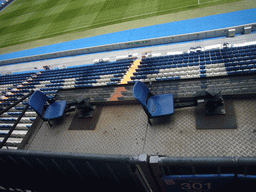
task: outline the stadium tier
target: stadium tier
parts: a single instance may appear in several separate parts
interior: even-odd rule
[[[256,45],[248,45],[250,46],[233,47],[229,48],[217,49],[209,51],[199,51],[181,54],[173,55],[169,55],[161,57],[143,59],[141,63],[131,79],[136,80],[147,82],[154,81],[162,81],[179,79],[198,78],[202,78],[218,76],[255,74],[256,70],[255,68],[256,60],[255,52],[256,50]]]
[[[2,96],[0,102],[1,110],[3,110],[27,94],[32,90],[38,89],[53,98],[59,89],[83,88],[87,87],[115,85],[119,84],[121,80],[129,69],[132,63],[131,59],[124,61],[119,61],[106,64],[102,63],[95,65],[84,67],[69,68],[69,69],[52,70],[36,73],[26,73],[19,75],[7,75],[1,76],[1,85],[0,87]],[[34,112],[26,112],[24,116],[20,121],[15,130],[7,141],[6,145],[13,149],[18,147],[22,140],[22,139],[26,134],[29,127],[35,119],[36,113]],[[9,110],[11,111],[2,114],[3,118],[0,118],[1,136],[1,141],[17,119],[16,117],[21,113],[17,112],[23,110],[26,104],[28,104],[28,98]],[[107,93],[97,93],[96,95],[98,99],[102,99],[111,95],[112,89],[106,88]]]
[[[202,47],[200,50],[188,49],[188,53],[169,53],[165,56],[143,58],[135,71],[130,77],[129,85],[137,81],[148,82],[163,82],[160,84],[156,84],[153,93],[172,93],[176,97],[191,97],[195,96],[197,91],[206,90],[214,80],[207,80],[207,78],[222,77],[228,76],[233,78],[219,81],[216,86],[224,90],[221,93],[225,95],[239,93],[254,93],[256,89],[255,84],[255,80],[253,76],[256,72],[256,45],[252,42],[241,44],[239,46],[227,45],[225,44],[211,50],[205,50]],[[0,106],[2,111],[3,110],[27,94],[32,90],[39,90],[45,93],[50,97],[54,97],[58,90],[66,89],[85,88],[105,86],[104,91],[101,89],[90,93],[92,101],[106,101],[110,100],[115,91],[107,86],[120,85],[132,66],[135,60],[124,60],[113,62],[103,62],[86,66],[43,71],[36,73],[27,73],[15,75],[5,75],[0,77],[1,85],[0,89],[2,94]],[[7,146],[17,148],[37,115],[30,109],[21,120],[17,126],[18,131],[13,132],[10,138],[7,142]],[[16,120],[20,112],[28,102],[28,98],[13,108],[8,112],[4,113],[0,119],[1,135],[4,136]],[[118,100],[134,99],[133,95],[131,91],[123,91],[122,96]],[[205,83],[196,81],[188,86],[186,82],[182,82],[183,79],[206,79]],[[243,79],[235,78],[242,75]]]
[[[221,44],[195,48],[188,47],[187,51],[169,52],[165,55],[161,54],[148,53],[141,58],[117,61],[100,62],[84,66],[76,66],[63,69],[43,70],[36,72],[0,76],[1,101],[0,99],[1,112],[35,90],[40,90],[50,97],[60,100],[66,100],[68,104],[73,103],[75,98],[79,98],[83,95],[89,96],[91,105],[110,106],[109,112],[104,112],[104,108],[96,108],[95,114],[88,118],[97,119],[97,130],[109,125],[105,124],[115,119],[98,120],[100,114],[103,119],[115,112],[118,117],[122,117],[123,113],[119,108],[123,108],[129,115],[123,119],[119,119],[117,124],[122,125],[122,121],[131,118],[131,112],[139,109],[133,94],[133,85],[138,81],[149,83],[152,94],[173,94],[176,108],[180,107],[177,102],[187,99],[191,102],[198,94],[206,91],[213,86],[220,91],[225,99],[233,97],[234,101],[244,95],[251,100],[256,91],[256,45],[254,41],[238,44]],[[73,146],[72,139],[68,142],[63,138],[55,138],[60,130],[64,130],[57,125],[49,129],[48,124],[41,124],[35,111],[28,107],[29,96],[7,111],[1,114],[0,121],[0,136],[4,144],[2,149],[26,149],[40,151],[56,150],[54,146],[50,146],[42,140],[48,135],[47,142],[53,143],[52,138],[63,147],[56,151],[69,151],[69,146]],[[109,140],[99,135],[95,137],[92,134],[90,139],[84,135],[87,141],[86,151],[90,153],[93,149],[97,153],[118,154],[117,146],[102,151],[100,145],[112,145]],[[234,182],[233,167],[233,160],[224,158],[219,161],[230,161],[230,165],[223,164],[223,170],[218,179],[225,182],[227,188],[229,182]],[[152,169],[157,172],[161,165],[161,156],[154,156],[150,146],[146,153],[151,154],[149,158],[150,166],[157,162],[157,166]],[[157,191],[168,191],[170,185],[158,187],[155,181],[150,181],[150,187]],[[215,161],[214,157],[204,159],[203,157],[199,159],[194,158],[195,164],[191,168],[199,166],[201,161]],[[34,139],[27,144],[29,137],[38,125],[42,126]],[[236,155],[254,156],[250,150],[241,152],[235,151],[231,154]],[[175,179],[168,171],[162,174],[165,182],[170,182],[170,178]],[[224,152],[212,152],[207,151],[208,156],[224,156],[228,153]],[[36,153],[32,158],[40,159],[45,155],[55,160],[60,157],[42,153],[38,158]],[[34,161],[25,154],[15,154],[27,162]],[[201,176],[204,171],[197,170],[198,178],[205,182],[208,177]],[[137,154],[136,150],[132,153],[130,148],[124,147],[122,153]],[[194,157],[198,155],[198,151],[181,154]],[[241,178],[246,175],[243,171],[245,167],[241,164],[240,168]],[[113,141],[120,144],[127,141],[118,142],[114,141],[121,136],[115,132],[116,136]],[[51,136],[46,131],[51,129],[57,132]],[[171,122],[165,120],[158,125],[163,126]],[[103,135],[114,130],[112,125],[110,130],[106,130]],[[157,121],[153,121],[153,128],[158,127]],[[233,138],[237,138],[236,134],[227,133]],[[145,127],[139,124],[145,120],[140,119],[137,126]],[[246,163],[248,159],[242,159],[237,161]],[[191,150],[199,146],[191,144]],[[140,186],[136,186],[136,190],[145,189]],[[175,148],[169,155],[177,153]],[[138,116],[145,117],[139,110]],[[181,170],[176,170],[178,174],[183,174]],[[161,149],[162,145],[157,144],[156,147]],[[195,173],[188,170],[187,175]],[[211,185],[216,187],[215,183],[211,180]],[[73,130],[80,129],[78,124]],[[25,182],[21,185],[17,185],[20,190]],[[213,166],[209,172],[215,172]],[[95,148],[91,146],[90,142],[94,143]],[[249,144],[241,144],[245,146],[252,146]],[[201,139],[200,133],[196,138]],[[194,114],[188,110],[187,114]],[[95,128],[96,124],[89,124]],[[125,133],[129,139],[129,132]],[[5,156],[0,157],[6,161]],[[101,138],[100,144],[97,137]],[[226,99],[226,105],[230,106]],[[19,118],[17,125],[13,127]],[[128,129],[134,129],[135,125]],[[151,177],[149,173],[147,180]],[[33,184],[32,188],[37,189]],[[114,129],[119,129],[117,125]],[[226,137],[223,132],[222,137]],[[168,159],[171,163],[173,159]],[[144,168],[144,172],[149,171]],[[124,109],[125,105],[129,108]],[[112,105],[114,111],[111,111]],[[4,141],[7,136],[8,140]],[[173,139],[177,136],[173,135]],[[111,155],[110,159],[115,155]],[[158,181],[163,185],[162,181]]]

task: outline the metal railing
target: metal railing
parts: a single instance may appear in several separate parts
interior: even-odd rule
[[[0,149],[0,167],[1,171],[0,188],[8,189],[12,188],[12,191],[23,191],[27,190],[38,191],[68,191],[89,190],[100,191],[104,190],[121,191],[125,190],[139,192],[143,191],[148,192],[191,191],[230,191],[242,187],[246,191],[250,191],[254,185],[256,178],[256,157],[177,157],[149,156],[145,154],[137,155],[88,154],[59,152],[45,152],[21,150],[8,150]]]
[[[89,190],[98,191],[105,191],[109,190],[114,191],[123,191],[125,190],[138,192],[145,191],[153,191],[150,186],[154,186],[153,179],[147,173],[148,167],[147,156],[145,155],[132,156],[128,155],[108,155],[61,153],[42,152],[19,150],[2,150],[0,152],[0,166],[1,172],[0,187],[7,189],[19,189],[16,191],[22,191],[27,189],[35,191],[85,191]],[[148,181],[152,181],[149,185]]]
[[[0,150],[4,145],[8,144],[6,143],[9,138],[14,130],[15,130],[16,126],[17,126],[21,119],[24,115],[27,110],[28,110],[29,106],[28,103],[24,109],[23,109],[21,113],[18,117],[17,119],[9,130],[7,134],[5,135],[3,140],[0,143]],[[21,102],[30,96],[35,92],[33,91],[30,92],[30,93],[23,97],[6,108],[0,112],[0,116],[4,113],[8,111],[13,107],[14,107]]]

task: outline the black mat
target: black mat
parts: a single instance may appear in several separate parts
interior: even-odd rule
[[[97,123],[103,107],[101,106],[97,106],[92,116],[93,117],[79,118],[79,117],[81,114],[81,110],[77,109],[75,110],[75,114],[73,119],[69,128],[69,130],[95,130]]]
[[[205,109],[204,104],[199,104],[196,108],[196,125],[197,129],[235,129],[237,128],[235,114],[232,101],[225,100],[225,108],[226,114],[224,115],[205,115]]]

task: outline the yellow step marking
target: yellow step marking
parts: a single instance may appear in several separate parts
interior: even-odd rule
[[[133,76],[133,73],[137,71],[135,70],[139,67],[137,66],[140,65],[141,59],[138,59],[134,61],[132,66],[127,74],[122,81],[121,84],[127,84],[129,80],[130,82],[131,80],[131,76]]]

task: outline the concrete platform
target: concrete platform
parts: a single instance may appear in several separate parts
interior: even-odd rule
[[[24,149],[39,151],[82,153],[110,154],[131,155],[147,154],[150,155],[163,155],[175,157],[191,157],[216,156],[220,157],[241,156],[255,156],[256,146],[256,131],[255,127],[256,119],[256,102],[254,98],[237,98],[235,99],[229,99],[234,108],[237,126],[237,129],[214,129],[198,130],[196,126],[196,118],[195,107],[176,109],[174,115],[164,120],[153,120],[151,127],[147,121],[147,116],[142,108],[139,104],[103,106],[99,119],[96,126],[95,130],[69,130],[70,125],[74,116],[74,112],[65,118],[61,124],[50,127],[47,122],[37,124],[34,132]]]

